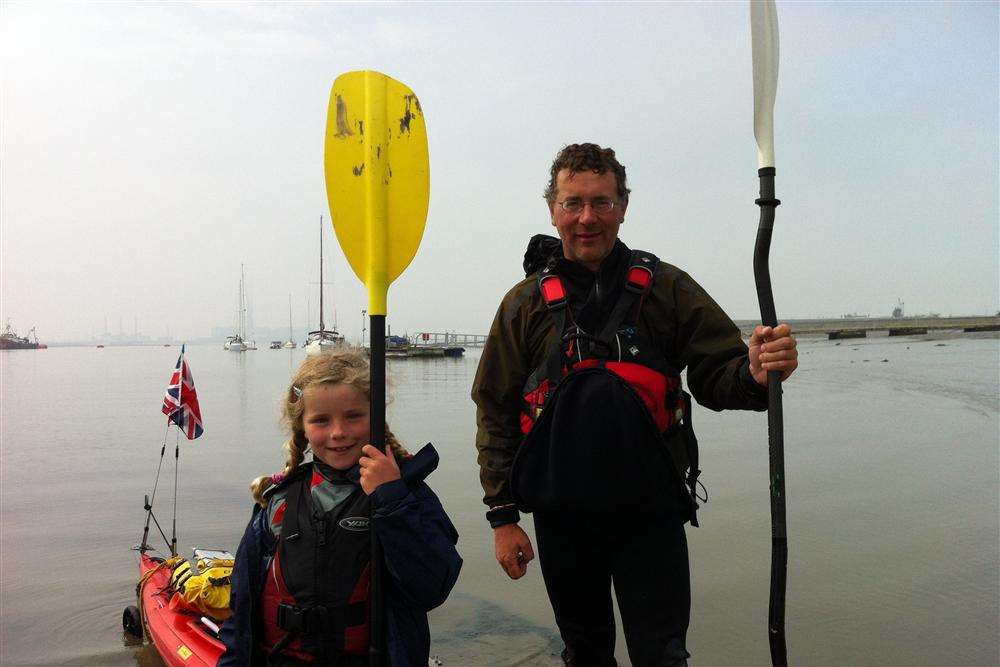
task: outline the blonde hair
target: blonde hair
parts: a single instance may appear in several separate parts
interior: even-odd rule
[[[303,423],[304,403],[302,396],[308,388],[319,385],[345,384],[357,390],[370,400],[370,374],[368,360],[359,352],[352,350],[341,350],[307,357],[295,374],[282,404],[282,422],[291,434],[283,447],[286,453],[286,463],[282,473],[257,477],[250,486],[254,500],[263,506],[268,505],[264,496],[265,492],[284,477],[292,474],[303,461],[309,445],[305,435]],[[385,440],[397,460],[411,457],[386,425]]]

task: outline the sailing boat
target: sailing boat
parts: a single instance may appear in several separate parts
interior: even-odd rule
[[[288,349],[293,349],[297,347],[297,345],[293,338],[292,325],[292,313],[291,300],[291,296],[289,293],[289,337],[287,341],[282,345],[283,348]]]
[[[224,349],[234,352],[245,352],[248,348],[245,338],[245,326],[246,312],[244,300],[244,275],[243,266],[241,263],[241,278],[239,288],[239,298],[237,318],[238,319],[236,335],[228,336],[224,345]]]
[[[333,350],[343,346],[345,342],[344,336],[338,333],[335,328],[331,331],[326,330],[324,322],[323,281],[323,219],[320,215],[320,278],[319,282],[320,292],[320,309],[319,330],[309,332],[305,346],[306,353],[312,355]]]

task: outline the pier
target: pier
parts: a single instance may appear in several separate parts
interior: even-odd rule
[[[436,345],[451,346],[474,347],[483,347],[486,341],[487,335],[444,332],[418,332],[412,336],[412,343],[416,345]]]
[[[825,336],[829,339],[865,338],[874,335],[900,336],[923,335],[933,331],[979,332],[1000,331],[1000,315],[996,316],[910,317],[815,319],[783,319],[779,317],[779,321],[788,323],[796,336]],[[755,326],[760,322],[747,320],[736,320],[744,336],[749,337]]]
[[[778,319],[791,326],[795,335],[805,337],[824,336],[831,340],[869,337],[882,335],[893,336],[906,336],[925,335],[932,331],[974,332],[1000,332],[1000,315],[989,316],[934,316],[811,319]],[[441,346],[484,347],[487,335],[446,332],[418,332],[409,338],[412,346]],[[755,320],[735,320],[743,335],[748,338],[759,321]]]

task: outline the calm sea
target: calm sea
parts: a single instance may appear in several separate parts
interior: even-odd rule
[[[789,546],[787,634],[790,663],[797,665],[998,665],[998,648],[998,465],[1000,340],[969,335],[832,342],[801,340],[801,368],[784,394]],[[164,438],[161,398],[179,348],[68,348],[3,352],[2,363],[2,447],[0,451],[0,665],[160,665],[153,650],[124,641],[120,623],[122,608],[134,602],[138,558],[131,548],[142,536],[144,494],[151,490]],[[447,665],[554,665],[560,645],[537,566],[519,582],[508,581],[494,562],[491,532],[483,519],[474,442],[474,408],[468,397],[479,354],[472,349],[464,359],[391,361],[390,425],[411,449],[433,440],[442,457],[441,466],[430,480],[459,530],[464,570],[450,601],[431,615],[433,651]],[[694,665],[768,665],[767,617],[770,544],[766,418],[762,414],[709,412],[699,408],[695,415],[710,502],[701,514],[702,528],[689,530],[694,596],[689,644]],[[187,348],[207,428],[201,440],[180,442],[176,525],[180,545],[235,548],[250,512],[248,480],[283,466],[277,405],[302,350],[261,350],[238,355],[208,346]],[[173,429],[156,497],[156,514],[169,535],[173,511]],[[629,663],[619,638],[621,664]]]

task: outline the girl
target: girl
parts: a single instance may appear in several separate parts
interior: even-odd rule
[[[219,632],[226,649],[218,666],[317,664],[350,667],[368,665],[369,617],[370,529],[374,529],[382,545],[385,622],[388,660],[391,667],[427,666],[429,655],[429,631],[426,612],[443,603],[456,581],[462,562],[455,548],[457,532],[424,478],[437,467],[438,455],[430,443],[413,456],[406,452],[386,427],[386,452],[369,445],[369,371],[367,361],[355,352],[345,351],[308,357],[294,377],[283,407],[283,420],[292,433],[285,446],[287,461],[283,473],[259,478],[250,485],[257,504],[238,549],[232,577],[231,617]],[[310,449],[313,459],[302,462]]]

